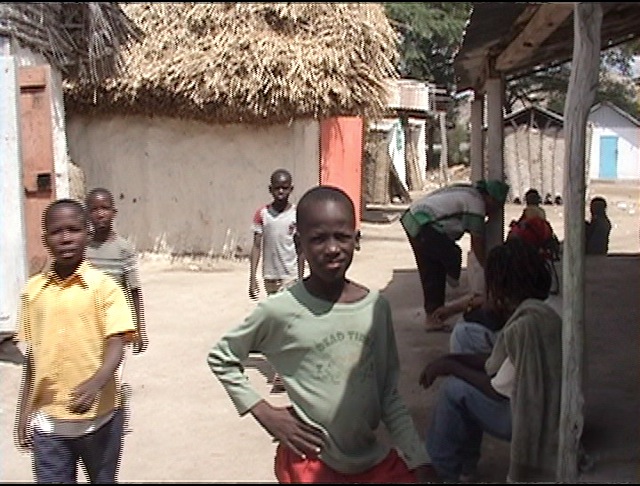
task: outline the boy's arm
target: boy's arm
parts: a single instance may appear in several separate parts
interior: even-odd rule
[[[252,407],[250,411],[254,417],[267,432],[278,442],[291,449],[294,453],[303,458],[307,457],[315,457],[321,452],[324,442],[322,431],[316,428],[311,426],[300,420],[291,406],[285,407],[275,407],[263,399]]]
[[[126,299],[123,289],[113,279],[106,277],[101,283],[101,287],[97,290],[100,294],[101,307],[100,311],[103,316],[103,329],[105,342],[104,346],[103,363],[93,376],[76,386],[72,392],[72,397],[69,409],[75,413],[83,413],[90,409],[98,393],[114,376],[123,356],[125,343],[131,339],[136,329],[130,306]]]
[[[31,396],[33,389],[33,359],[29,348],[27,348],[22,374],[21,387],[17,406],[16,410],[17,414],[15,424],[16,424],[15,437],[17,448],[31,448],[31,440],[27,433],[29,416],[31,415]]]
[[[124,247],[125,282],[131,296],[133,306],[136,331],[136,335],[134,343],[134,353],[142,353],[147,349],[148,343],[148,339],[146,331],[146,323],[144,315],[144,308],[142,296],[140,275],[138,261],[138,256],[133,246],[127,241]]]
[[[250,266],[249,289],[249,297],[254,300],[258,298],[259,294],[259,289],[256,275],[262,249],[262,233],[254,232],[253,244],[250,255]]]
[[[386,309],[386,334],[381,341],[383,352],[386,352],[386,370],[385,385],[381,398],[382,412],[381,418],[390,434],[392,440],[400,449],[403,453],[409,469],[415,470],[430,463],[430,459],[420,435],[417,431],[415,424],[408,408],[399,393],[398,386],[398,379],[400,372],[399,360],[395,336],[391,319],[390,309]],[[385,323],[380,323],[381,328]]]
[[[136,330],[136,340],[134,343],[134,347],[133,351],[137,354],[146,351],[149,342],[146,330],[146,322],[144,316],[144,308],[141,288],[133,288],[131,292],[135,312],[136,322],[135,320]]]
[[[475,232],[470,232],[471,244],[471,248],[478,262],[483,269],[485,265],[486,255],[486,244],[484,234]]]
[[[433,314],[434,317],[443,320],[447,319],[455,314],[467,312],[482,305],[484,301],[484,297],[482,295],[475,293],[464,295],[459,298],[452,301],[448,304],[443,305],[436,309]]]
[[[80,414],[84,413],[90,409],[99,393],[114,375],[123,357],[125,340],[123,334],[118,334],[107,337],[105,348],[105,354],[103,364],[92,377],[74,388],[71,394],[71,401],[69,407],[71,412]]]
[[[422,372],[420,378],[420,384],[425,388],[429,388],[438,377],[452,375],[467,382],[482,392],[490,398],[497,399],[503,399],[504,397],[495,391],[491,384],[491,378],[486,372],[484,367],[487,357],[486,355],[472,354],[451,354],[438,358],[427,365]]]
[[[472,211],[466,207],[464,211],[461,220],[462,229],[470,234],[471,244],[471,248],[480,266],[484,268],[486,257],[486,244],[485,239],[486,227],[485,218],[479,214],[484,212],[484,206],[481,211],[480,208],[476,208]]]
[[[206,358],[208,366],[220,383],[225,389],[240,415],[244,415],[263,399],[250,382],[244,372],[244,363],[248,357],[250,352],[260,352],[266,355],[270,354],[270,350],[276,351],[282,343],[282,336],[280,326],[273,326],[272,322],[277,319],[265,300],[259,302],[250,314],[238,325],[228,330],[211,348]]]
[[[21,293],[20,300],[20,304],[18,321],[19,325],[14,340],[26,344],[25,358],[23,364],[21,386],[19,394],[19,400],[16,411],[16,428],[15,432],[18,448],[30,448],[30,439],[27,432],[29,418],[32,412],[32,398],[34,382],[34,373],[35,369],[33,359],[31,344],[34,339],[30,316],[31,315],[28,294],[26,290]]]

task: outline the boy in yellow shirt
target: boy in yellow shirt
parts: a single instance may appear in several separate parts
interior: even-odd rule
[[[84,257],[88,238],[88,220],[84,207],[76,200],[62,199],[52,203],[45,211],[43,217],[44,240],[54,262],[48,271],[30,278],[23,291],[17,340],[26,343],[27,349],[16,422],[18,446],[31,449],[36,482],[76,483],[78,460],[82,461],[92,483],[115,483],[122,447],[123,419],[115,373],[122,358],[125,344],[134,337],[135,327],[124,293],[115,281],[105,273],[93,267]]]

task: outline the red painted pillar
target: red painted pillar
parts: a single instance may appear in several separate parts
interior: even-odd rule
[[[342,189],[352,198],[356,212],[356,225],[359,230],[362,213],[362,174],[364,143],[363,118],[352,116],[354,117],[336,117],[328,119],[322,121],[320,127],[320,184],[336,186]]]

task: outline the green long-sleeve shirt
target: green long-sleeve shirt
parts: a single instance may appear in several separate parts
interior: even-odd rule
[[[263,300],[242,324],[226,333],[208,354],[208,365],[225,388],[240,414],[245,414],[262,399],[248,381],[241,364],[252,350],[263,353],[281,376],[294,409],[301,419],[325,432],[325,444],[319,458],[336,471],[350,474],[363,472],[383,460],[390,450],[390,446],[377,440],[375,432],[382,421],[411,469],[430,462],[423,442],[416,430],[413,420],[397,389],[399,362],[389,303],[376,291],[372,291],[362,300],[350,304],[332,303],[311,296],[301,282],[288,289]]]

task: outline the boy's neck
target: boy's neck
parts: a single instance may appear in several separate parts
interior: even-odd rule
[[[94,230],[93,235],[92,233],[92,238],[94,241],[103,242],[110,240],[111,240],[115,237],[115,233],[112,228],[108,228],[110,229],[104,229]]]
[[[346,278],[329,285],[324,282],[321,282],[311,277],[304,280],[305,287],[308,292],[315,297],[325,301],[337,303],[337,302],[341,302],[347,282]]]
[[[83,259],[78,262],[74,264],[70,265],[61,264],[60,262],[54,262],[54,271],[60,279],[64,280],[73,274],[82,263],[85,260]]]
[[[271,206],[274,209],[279,212],[281,212],[285,210],[289,207],[289,202],[287,201],[272,201]]]

